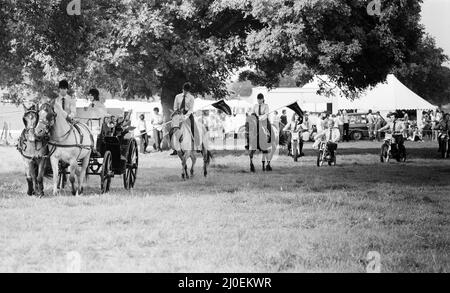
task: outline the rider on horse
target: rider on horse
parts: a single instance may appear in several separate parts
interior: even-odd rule
[[[264,95],[262,94],[258,94],[257,99],[257,104],[253,107],[251,115],[253,115],[258,118],[257,119],[258,124],[262,122],[264,122],[260,125],[266,129],[267,133],[267,141],[270,145],[271,141],[272,129],[271,124],[268,117],[270,113],[269,107],[265,102]],[[250,148],[250,141],[249,132],[250,130],[247,124],[246,129],[246,147],[245,147],[248,151]],[[258,131],[256,139],[259,141],[260,138],[259,127],[257,127],[257,131]]]
[[[193,146],[193,150],[201,151],[202,149],[200,137],[199,132],[197,126],[195,122],[194,113],[194,105],[195,99],[191,92],[191,84],[186,82],[183,86],[183,92],[175,97],[174,104],[174,113],[180,112],[180,114],[184,116],[184,120],[189,120],[191,133],[193,140],[194,145]]]
[[[72,120],[76,115],[76,102],[68,93],[69,85],[67,81],[68,80],[63,80],[59,82],[59,94],[55,101],[55,103],[59,105],[67,114],[67,118],[68,120]]]

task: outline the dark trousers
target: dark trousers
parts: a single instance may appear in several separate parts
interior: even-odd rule
[[[344,123],[343,130],[344,133],[343,134],[344,141],[348,142],[350,141],[349,128],[349,123]]]
[[[194,144],[193,148],[194,150],[196,146],[199,146],[200,148],[200,137],[198,132],[196,129],[195,121],[194,116],[195,115],[190,115],[189,118],[191,130],[192,137]]]
[[[153,135],[155,143],[155,149],[157,150],[161,150],[162,135],[162,131],[161,131],[154,129],[153,131]]]
[[[141,140],[140,147],[141,153],[146,153],[146,150],[148,146],[148,136],[146,132],[145,131],[141,131]]]

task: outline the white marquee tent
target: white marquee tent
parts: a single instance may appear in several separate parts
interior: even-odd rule
[[[386,82],[378,84],[377,86],[361,94],[360,97],[352,101],[340,94],[340,91],[334,90],[335,96],[330,98],[330,100],[333,104],[333,113],[343,109],[350,110],[357,110],[361,112],[370,110],[384,112],[396,110],[416,110],[420,112],[424,110],[435,110],[437,107],[428,102],[416,94],[399,81],[394,75],[388,75]],[[308,89],[312,94],[316,93],[319,88],[320,78],[315,78],[312,82],[304,86],[303,89]],[[322,97],[316,95],[319,101],[322,98]],[[321,77],[322,81],[327,78]],[[335,86],[329,83],[330,86],[334,87]]]

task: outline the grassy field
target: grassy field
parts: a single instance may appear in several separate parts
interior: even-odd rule
[[[410,160],[403,164],[380,164],[378,155],[379,143],[364,143],[340,145],[338,166],[316,168],[313,150],[306,150],[307,156],[298,163],[287,157],[274,158],[272,173],[262,173],[258,157],[257,174],[249,174],[248,159],[242,152],[224,152],[217,154],[206,179],[200,176],[200,164],[197,169],[197,177],[190,181],[182,182],[179,160],[164,153],[141,157],[139,175],[136,189],[130,193],[123,191],[121,178],[113,178],[111,194],[99,196],[99,178],[90,178],[87,196],[75,198],[70,196],[68,191],[57,198],[49,197],[42,199],[30,198],[25,195],[25,182],[18,153],[12,148],[0,148],[0,272],[65,272],[67,268],[66,254],[72,250],[81,253],[81,272],[365,272],[365,257],[371,250],[381,253],[381,272],[450,272],[450,161],[439,160],[435,144],[408,144]],[[51,182],[46,182],[48,195]]]

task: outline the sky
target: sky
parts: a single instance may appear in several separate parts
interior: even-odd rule
[[[450,57],[450,0],[424,0],[422,6],[422,23],[425,27],[426,32],[432,35],[435,39],[438,46],[444,49],[445,54]],[[450,66],[450,61],[445,65]]]

